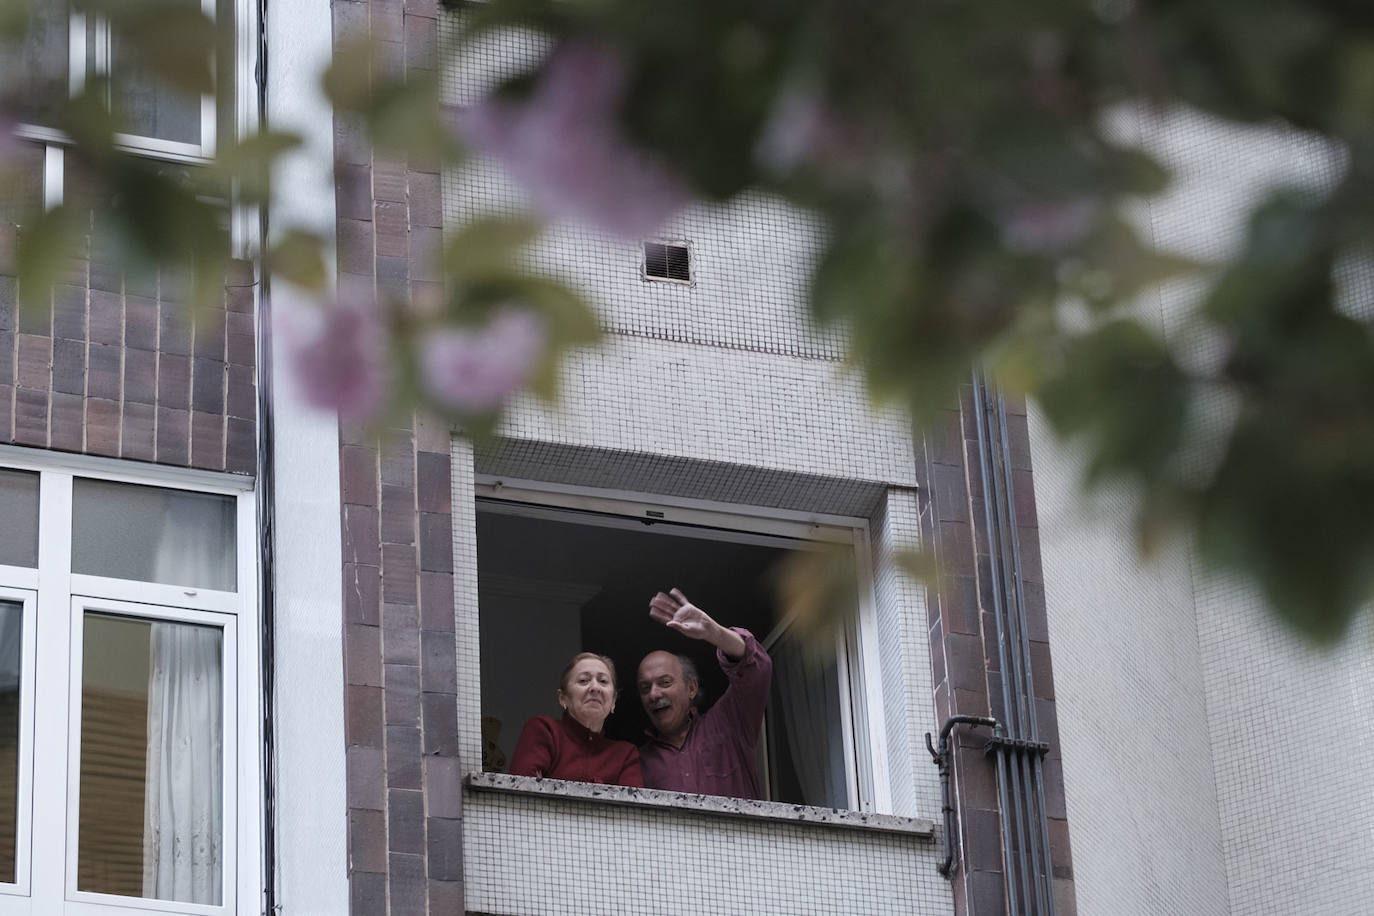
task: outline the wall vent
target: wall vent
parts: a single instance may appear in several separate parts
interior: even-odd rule
[[[651,280],[685,283],[691,283],[690,248],[685,242],[643,242],[644,262],[644,278]]]

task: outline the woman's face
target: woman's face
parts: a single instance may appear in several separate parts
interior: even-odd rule
[[[569,674],[564,689],[559,690],[559,703],[580,723],[592,731],[601,731],[605,720],[615,707],[615,693],[612,674],[604,663],[596,659],[584,659],[579,661]]]

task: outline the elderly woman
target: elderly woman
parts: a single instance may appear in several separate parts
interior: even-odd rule
[[[573,781],[641,787],[643,783],[638,750],[631,743],[606,738],[603,733],[605,720],[615,708],[617,694],[614,663],[605,656],[584,652],[574,656],[563,672],[557,697],[564,713],[560,721],[544,715],[532,717],[525,725],[514,752],[509,771],[513,775],[544,777]]]

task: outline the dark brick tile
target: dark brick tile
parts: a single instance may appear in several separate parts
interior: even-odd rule
[[[928,456],[933,463],[955,466],[963,466],[963,433],[961,413],[956,410],[944,410],[925,432],[925,438]]]
[[[14,440],[17,444],[47,446],[48,413],[48,391],[38,390],[23,387],[15,389],[14,426]]]
[[[155,435],[156,408],[150,404],[142,404],[126,401],[123,406],[121,441],[121,455],[126,458],[150,461],[156,458]]]
[[[159,327],[157,303],[154,299],[128,295],[125,300],[124,333],[124,345],[151,350],[158,349],[158,337]]]
[[[117,263],[118,257],[113,251],[92,251],[92,258],[88,265],[89,286],[91,293],[110,293],[121,294],[123,286],[123,268]]]
[[[16,323],[18,303],[18,287],[16,278],[6,276],[0,276],[0,330],[12,332],[16,330]]]
[[[384,439],[380,451],[380,474],[382,483],[408,487],[414,484],[414,447],[409,438],[397,435],[392,435]]]
[[[227,412],[229,416],[252,420],[257,414],[257,395],[254,369],[250,366],[228,366],[227,371]]]
[[[364,914],[385,914],[387,910],[387,884],[386,875],[359,871],[355,871],[349,875],[350,895],[350,913],[360,916]]]
[[[19,387],[38,390],[48,390],[50,383],[52,351],[52,338],[33,334],[21,333],[18,338],[16,371],[15,376],[16,383]]]
[[[223,310],[217,309],[203,312],[197,317],[193,330],[193,353],[195,357],[221,361],[225,360],[226,316]]]
[[[1044,642],[1031,642],[1030,647],[1032,680],[1035,698],[1052,700],[1055,698],[1050,648],[1049,644]]]
[[[462,814],[462,782],[463,776],[461,762],[454,758],[436,757],[426,757],[425,762],[425,782],[428,812],[432,818],[460,818]]]
[[[1048,823],[1051,852],[1051,861],[1054,867],[1054,876],[1062,878],[1073,878],[1069,826],[1066,819],[1049,818]]]
[[[953,688],[981,691],[985,690],[987,668],[980,637],[957,633],[948,633],[945,637],[947,671]]]
[[[92,344],[87,350],[87,383],[86,392],[89,397],[116,400],[121,397],[121,362],[122,348]]]
[[[456,659],[454,638],[452,633],[439,631],[426,631],[421,631],[421,689],[427,692],[454,692],[456,688]]]
[[[369,4],[370,12],[370,25],[372,37],[378,40],[392,42],[404,41],[403,10],[400,0],[374,0]]]
[[[428,882],[429,914],[456,914],[464,912],[464,890],[461,880],[445,881],[435,880],[432,876]]]
[[[377,461],[377,454],[375,450],[358,446],[343,446],[340,453],[342,502],[366,506],[378,506]]]
[[[356,38],[368,36],[368,12],[366,3],[343,2],[333,5],[333,31],[336,41],[346,41]]]
[[[390,855],[389,874],[389,895],[390,915],[397,916],[413,914],[424,916],[426,903],[426,881],[424,873],[424,860],[421,854],[405,854],[393,851]],[[421,839],[421,853],[423,852],[423,839]]]
[[[0,384],[12,385],[14,381],[15,361],[15,336],[13,332],[8,330],[0,330]]]
[[[351,746],[346,749],[347,804],[350,808],[385,811],[385,756],[380,744],[375,746]]]
[[[1021,555],[1022,573],[1026,582],[1039,584],[1043,584],[1039,533],[1036,527],[1018,526],[1017,530]]]
[[[255,335],[253,315],[230,312],[227,317],[226,326],[226,359],[231,365],[252,366],[256,364]]]
[[[420,663],[420,632],[418,626],[398,627],[387,626],[385,630],[384,651],[384,661],[390,664],[397,664],[417,667]],[[384,624],[387,624],[390,609],[395,609],[398,605],[386,605],[383,611]]]
[[[349,745],[361,745],[380,748],[383,744],[383,700],[381,688],[360,686],[346,685],[346,724],[347,740]]]
[[[421,568],[425,572],[440,572],[451,571],[453,567],[451,519],[449,515],[433,513],[421,513],[419,517]]]
[[[185,356],[162,353],[159,358],[157,403],[161,407],[183,410],[190,406],[190,360]]]
[[[221,414],[192,411],[191,462],[195,467],[221,471],[224,467],[224,419]]]
[[[250,288],[256,285],[255,267],[252,261],[240,258],[231,260],[226,275],[225,285],[228,291],[234,291],[245,288]],[[246,310],[251,310],[251,297]]]
[[[931,466],[932,478],[932,486],[938,514],[942,521],[969,521],[969,501],[963,468],[939,464],[935,464]]]
[[[381,632],[378,627],[359,624],[348,624],[345,628],[345,682],[350,685],[382,687]]]
[[[954,713],[981,716],[991,716],[988,694],[982,690],[968,690],[955,687],[954,692]],[[986,737],[973,732],[962,732],[960,736],[960,742],[972,746],[980,748],[986,743]]]
[[[189,411],[159,406],[157,410],[157,462],[185,466],[190,462],[190,415]]]
[[[0,385],[0,441],[11,441],[13,437],[13,406],[14,390],[12,386],[6,385]]]
[[[929,646],[932,684],[938,684],[946,680],[947,676],[945,660],[944,632],[941,622],[937,620],[928,630],[927,635]]]
[[[46,307],[41,303],[26,302],[21,305],[18,311],[18,329],[21,334],[31,334],[41,336],[51,336],[52,314],[50,305]]]
[[[1062,758],[1056,705],[1055,700],[1035,699],[1035,710],[1039,739],[1049,744],[1049,755],[1057,759]]]
[[[374,243],[372,222],[350,219],[339,219],[336,224],[337,228],[337,267],[340,272],[364,276],[373,276]]]
[[[417,606],[413,604],[384,602],[382,606],[382,626],[388,633],[403,630],[419,630],[419,619]]]
[[[389,787],[387,792],[388,814],[388,847],[393,852],[421,855],[425,850],[424,833],[425,829],[423,792],[417,789]],[[388,784],[393,777],[393,763],[388,753],[387,768]]]
[[[446,421],[426,414],[417,413],[415,417],[415,441],[416,451],[443,455],[447,461],[451,450],[452,433]]]
[[[437,28],[434,20],[420,17],[406,17],[405,25],[406,67],[412,70],[433,70],[436,66],[436,54]]]
[[[397,202],[380,201],[374,207],[374,224],[376,236],[376,252],[379,257],[405,258],[408,253],[408,217],[406,204]]]
[[[443,245],[442,230],[434,228],[416,227],[411,230],[409,241],[409,254],[411,259],[410,276],[412,280],[441,283],[443,279],[441,258]]]
[[[110,456],[118,456],[120,452],[121,424],[120,406],[117,401],[94,398],[88,398],[85,403],[86,423],[85,450],[91,454]]]
[[[958,783],[963,806],[991,810],[999,809],[999,799],[997,783],[997,764],[995,758],[984,753],[980,748],[961,748],[956,749],[956,764],[959,774]],[[986,729],[979,732],[985,742],[987,735]]]
[[[457,729],[456,696],[451,693],[422,693],[421,698],[423,721],[423,750],[426,755],[435,755],[454,758],[458,757],[458,736]]]
[[[385,815],[380,811],[357,809],[350,809],[348,814],[349,832],[349,853],[350,869],[371,872],[385,872],[387,864]]]
[[[404,0],[404,8],[407,16],[417,16],[432,19],[438,19],[438,5],[436,0]]]
[[[1045,791],[1047,816],[1051,818],[1067,819],[1066,804],[1062,759],[1046,758],[1043,763],[1043,778]]]
[[[157,353],[148,350],[126,349],[124,353],[124,400],[150,405],[156,402],[157,374]]]
[[[451,573],[431,573],[421,572],[419,588],[421,625],[427,630],[453,631],[455,624],[454,593]]]
[[[938,547],[941,564],[947,573],[970,576],[975,574],[975,563],[971,528],[966,522],[942,521],[938,525]]]
[[[369,163],[372,155],[372,146],[368,138],[366,122],[363,115],[340,111],[334,116],[334,148],[336,161],[349,164],[365,165]]]
[[[428,863],[430,876],[437,879],[457,881],[462,879],[462,822],[455,818],[429,817],[428,822]]]
[[[1027,625],[1027,632],[1030,639],[1036,641],[1045,642],[1049,641],[1043,585],[1036,583],[1023,583],[1024,612]]]
[[[972,901],[971,914],[1001,914],[1006,912],[1004,896],[1004,880],[1001,871],[978,869],[969,874],[970,894]],[[1058,915],[1063,916],[1062,910]]]
[[[382,542],[388,544],[413,544],[415,540],[415,493],[409,486],[386,485],[381,486],[380,510]]]
[[[356,165],[341,163],[335,169],[337,218],[345,219],[366,220],[371,219],[372,201],[372,170],[365,165]]]
[[[79,452],[83,449],[84,428],[83,417],[83,400],[80,395],[54,393],[51,400],[51,429],[50,444],[52,448],[66,451]]]
[[[980,633],[979,614],[980,610],[976,580],[968,576],[946,576],[942,581],[943,593],[941,597],[941,619],[947,632],[975,635]]]
[[[440,179],[438,175],[416,172],[408,172],[407,177],[409,184],[409,214],[412,227],[442,228],[442,216]]]
[[[376,200],[391,202],[405,202],[407,198],[407,189],[406,168],[403,160],[392,155],[379,154],[373,160],[373,182],[372,193]]]
[[[1000,871],[1002,863],[1001,836],[1000,818],[997,811],[975,808],[967,808],[962,813],[961,825],[964,835],[964,849],[967,855],[967,861],[963,863],[964,867],[970,870]]]
[[[92,342],[110,346],[121,346],[124,342],[124,321],[122,296],[118,293],[92,289],[90,293],[89,320],[89,337]],[[81,333],[70,336],[81,337]]]
[[[376,565],[362,565],[346,561],[343,570],[343,581],[345,620],[351,623],[379,624],[380,620],[380,571]]]
[[[85,367],[86,345],[83,340],[55,339],[52,343],[52,388],[56,392],[81,396],[85,391]]]
[[[401,725],[420,726],[420,708],[419,669],[418,665],[386,663],[384,667],[384,687],[385,691],[384,706],[385,724],[390,725]]]
[[[383,563],[383,598],[388,603],[416,604],[418,599],[416,576],[416,551],[414,547],[402,545],[384,545],[382,549]]]
[[[379,256],[375,260],[376,272],[376,277],[379,287],[384,287],[400,293],[406,292],[410,276],[410,265],[408,259],[404,256]]]
[[[215,414],[223,414],[225,399],[224,392],[226,379],[224,362],[199,357],[192,360],[192,410]]]
[[[1072,879],[1055,878],[1053,884],[1055,897],[1054,902],[1056,916],[1077,916],[1076,899],[1076,886]]]
[[[345,504],[343,516],[343,539],[344,557],[348,562],[371,566],[380,566],[381,556],[379,548],[377,528],[377,510],[369,507]]]
[[[192,334],[186,307],[163,301],[159,314],[159,349],[162,353],[189,356],[191,352]]]
[[[388,784],[391,788],[421,790],[423,786],[422,775],[421,733],[418,725],[389,725],[385,727],[388,774]]]
[[[233,473],[246,474],[257,473],[257,432],[256,423],[252,420],[231,417],[227,420],[225,469]]]
[[[86,335],[86,288],[64,285],[58,285],[54,288],[53,303],[53,336],[72,339],[84,339]]]

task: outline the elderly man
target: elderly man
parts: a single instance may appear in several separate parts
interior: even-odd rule
[[[650,652],[639,664],[636,680],[642,705],[652,725],[648,741],[639,748],[645,785],[650,788],[755,799],[761,797],[756,748],[769,689],[773,662],[749,630],[723,627],[674,588],[670,594],[658,593],[650,602],[651,618],[691,638],[706,641],[717,648],[717,659],[729,681],[729,687],[705,715],[698,712],[694,702],[700,687],[695,667],[689,658],[664,651]]]

